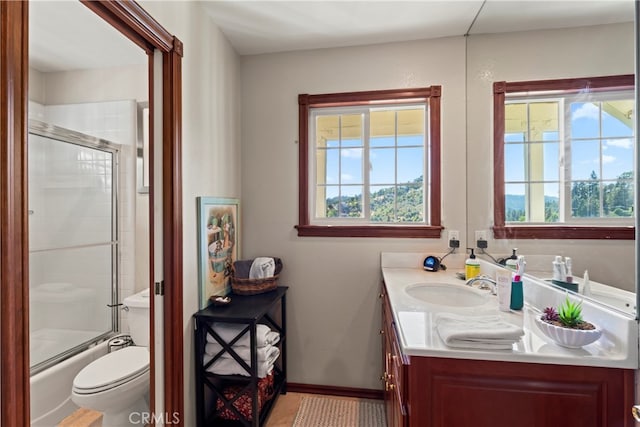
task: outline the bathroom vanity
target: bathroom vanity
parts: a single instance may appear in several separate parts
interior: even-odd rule
[[[634,426],[630,410],[634,402],[634,376],[637,365],[637,325],[633,319],[583,301],[584,318],[595,321],[604,329],[603,336],[594,343],[579,349],[564,348],[547,340],[533,323],[541,304],[556,306],[566,294],[550,287],[525,278],[525,306],[522,311],[505,313],[497,311],[497,297],[487,292],[481,299],[464,307],[455,306],[456,299],[465,304],[465,289],[454,288],[462,296],[433,303],[421,301],[406,291],[418,282],[467,287],[451,271],[434,273],[422,271],[412,263],[395,262],[397,254],[385,258],[383,253],[382,322],[383,371],[384,393],[389,427],[456,427],[460,426],[489,427],[502,426],[537,427],[557,425],[578,426]],[[480,350],[446,347],[435,329],[435,318],[439,312],[473,315],[500,314],[504,320],[522,327],[526,334],[511,350]],[[486,273],[492,275],[491,265],[483,264]]]

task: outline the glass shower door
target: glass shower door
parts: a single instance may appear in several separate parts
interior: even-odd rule
[[[35,131],[30,124],[29,145],[29,180],[30,320],[31,372],[35,373],[84,349],[117,329],[117,316],[113,305],[117,298],[118,265],[117,260],[117,207],[116,202],[118,145],[71,131],[43,124]]]

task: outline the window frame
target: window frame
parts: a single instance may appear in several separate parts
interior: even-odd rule
[[[549,224],[545,225],[512,225],[506,223],[505,202],[504,156],[505,118],[505,101],[507,93],[528,93],[533,96],[536,92],[553,91],[559,94],[571,94],[583,91],[601,92],[615,90],[634,90],[635,78],[633,74],[624,75],[546,80],[510,82],[501,81],[493,83],[493,95],[494,163],[494,224],[493,228],[494,239],[593,239],[635,240],[635,226],[607,225],[578,225],[574,223],[566,225]],[[633,137],[637,145],[637,136]]]
[[[298,176],[299,188],[299,216],[296,228],[299,236],[336,237],[385,237],[408,238],[440,238],[442,230],[441,221],[441,112],[440,104],[441,96],[441,85],[419,88],[323,94],[302,94],[298,95],[299,117],[299,172]],[[311,224],[310,217],[309,201],[314,189],[309,188],[310,182],[309,173],[313,166],[309,164],[309,117],[310,109],[361,106],[380,106],[399,105],[418,101],[428,103],[428,120],[429,180],[430,185],[428,215],[431,223],[418,225],[396,224],[352,224],[346,225],[326,224]]]

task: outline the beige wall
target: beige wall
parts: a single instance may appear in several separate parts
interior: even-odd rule
[[[37,101],[47,105],[110,101],[128,99],[135,99],[139,102],[148,100],[147,84],[140,84],[147,81],[148,74],[146,62],[139,65],[134,65],[92,70],[85,70],[58,72],[40,73],[44,76],[43,101]],[[141,56],[144,61],[143,51]]]
[[[626,74],[634,74],[634,32],[633,23],[557,30],[487,35],[473,35],[468,37],[467,86],[467,147],[468,239],[472,242],[475,230],[489,230],[493,222],[492,175],[493,171],[492,144],[492,82],[497,81],[512,81]],[[493,254],[507,255],[512,247],[517,247],[522,254],[539,254],[572,256],[574,274],[581,275],[587,268],[591,279],[629,290],[635,290],[635,260],[634,241],[577,240],[573,241],[543,240],[490,240],[488,251]]]
[[[193,325],[191,317],[198,309],[198,269],[197,265],[196,196],[241,197],[240,154],[240,60],[226,39],[208,17],[198,2],[171,2],[141,1],[142,6],[169,31],[177,36],[184,44],[184,55],[182,63],[183,114],[182,119],[183,237],[184,323],[185,410],[183,425],[190,426],[195,425],[195,400],[193,356]]]
[[[324,238],[298,237],[294,228],[298,217],[298,145],[298,94],[389,89],[442,85],[443,224],[464,234],[466,218],[465,169],[464,37],[360,47],[329,49],[242,57],[242,150],[243,256],[249,258],[262,255],[279,256],[285,262],[280,284],[290,286],[288,297],[288,376],[290,382],[299,383],[377,389],[381,387],[380,313],[378,295],[381,280],[379,259],[381,251],[415,251],[442,253],[448,248],[444,239]]]

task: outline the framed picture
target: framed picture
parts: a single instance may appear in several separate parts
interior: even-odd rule
[[[239,224],[240,212],[238,199],[209,197],[197,197],[198,215],[199,293],[199,308],[206,308],[209,304],[209,297],[213,295],[227,295],[231,290],[231,274],[233,263],[239,256]]]

